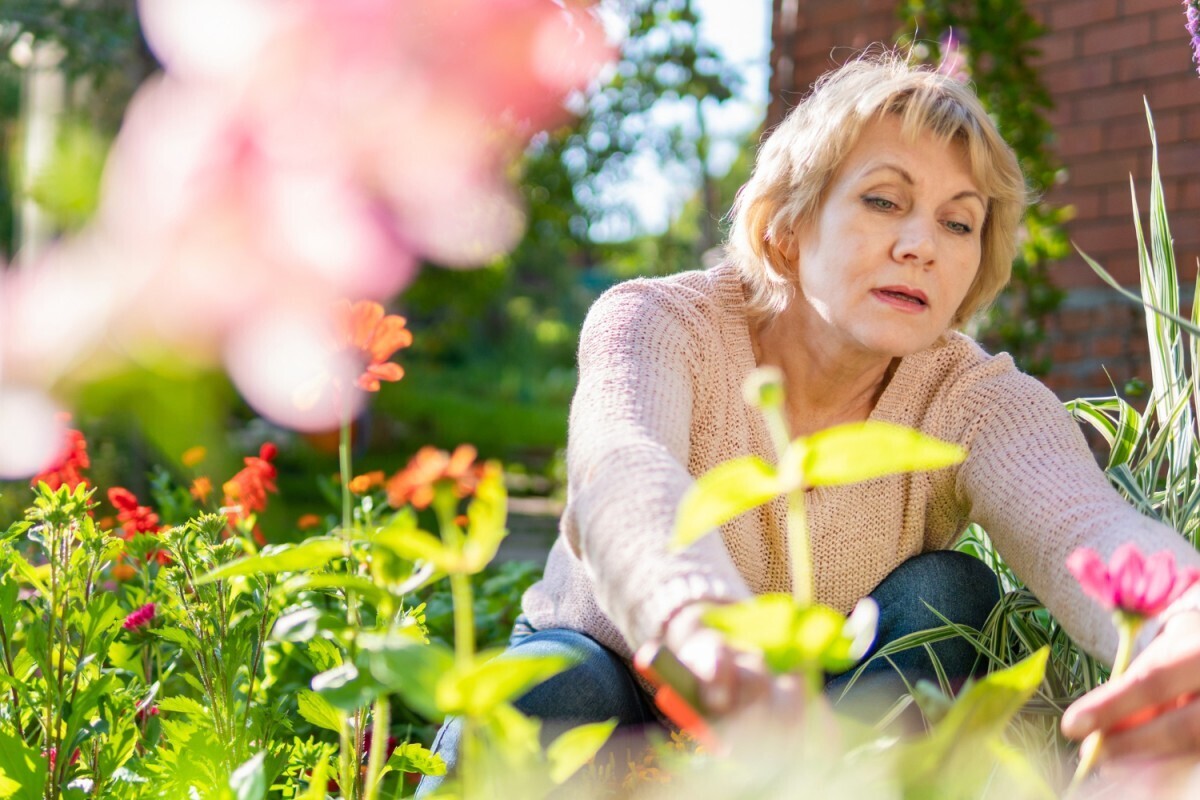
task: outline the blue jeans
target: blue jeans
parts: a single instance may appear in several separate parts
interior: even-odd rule
[[[566,629],[533,630],[521,617],[510,640],[510,649],[531,655],[568,654],[580,663],[530,690],[514,704],[522,713],[542,719],[547,737],[580,724],[617,718],[619,727],[633,729],[662,725],[652,709],[652,699],[641,689],[625,661],[583,633]],[[884,645],[909,634],[945,624],[925,606],[925,602],[953,621],[979,630],[1000,598],[997,576],[980,560],[957,551],[935,551],[908,559],[887,576],[869,595],[879,604],[880,613],[877,636],[864,661]],[[921,679],[937,680],[933,664],[924,647],[915,647],[890,656],[894,666],[882,657],[869,663],[842,702],[848,712],[858,717],[880,711],[880,701],[894,700],[904,692],[904,682],[896,672],[897,668],[911,684]],[[973,646],[961,637],[938,642],[931,647],[950,679],[960,681],[981,672],[983,666]],[[457,759],[462,725],[453,717],[439,730],[432,749],[442,756],[451,772]],[[838,701],[854,670],[826,681],[826,695]],[[442,777],[423,778],[415,795],[422,798],[442,783]]]

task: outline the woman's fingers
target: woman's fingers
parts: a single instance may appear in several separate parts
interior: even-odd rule
[[[1106,733],[1103,740],[1101,757],[1107,760],[1135,756],[1168,756],[1200,752],[1200,704],[1193,699],[1161,711],[1146,722]]]
[[[1200,614],[1180,615],[1179,623],[1169,625],[1130,666],[1125,674],[1106,683],[1076,701],[1063,716],[1062,727],[1064,734],[1072,738],[1083,738],[1094,731],[1140,727],[1149,724],[1164,709],[1172,709],[1179,705],[1180,698],[1188,697],[1200,690]]]

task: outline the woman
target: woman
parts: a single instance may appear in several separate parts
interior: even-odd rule
[[[1064,566],[1069,553],[1084,545],[1106,554],[1129,540],[1148,552],[1170,549],[1181,563],[1200,566],[1200,557],[1181,536],[1135,512],[1111,489],[1059,400],[1004,355],[990,356],[956,329],[992,300],[1007,281],[1026,194],[1018,163],[970,89],[950,78],[887,57],[857,60],[824,77],[763,144],[753,176],[738,196],[727,261],[709,270],[620,284],[597,301],[584,324],[579,355],[580,380],[571,411],[567,508],[542,581],[529,590],[513,645],[525,652],[570,652],[583,663],[530,693],[518,705],[529,714],[575,723],[615,717],[630,725],[652,719],[647,696],[629,670],[629,655],[645,642],[661,640],[700,678],[703,704],[716,713],[749,706],[780,690],[753,659],[732,652],[699,621],[706,607],[790,588],[783,500],[744,515],[680,554],[666,548],[678,502],[696,476],[733,457],[751,454],[774,460],[763,420],[742,399],[742,382],[756,366],[771,365],[783,371],[791,435],[805,435],[835,424],[872,419],[906,425],[969,448],[969,457],[958,467],[813,490],[808,497],[817,600],[846,612],[868,594],[881,605],[879,644],[940,623],[925,602],[957,621],[979,627],[997,599],[995,576],[976,560],[947,550],[970,521],[982,524],[1008,563],[1087,651],[1111,663],[1117,641],[1108,615],[1083,594]],[[1200,651],[1192,634],[1186,646],[1158,637],[1130,669],[1144,680],[1110,684],[1082,702],[1088,713],[1068,715],[1063,727],[1076,737],[1200,689]],[[1133,732],[1108,738],[1120,746],[1167,752],[1169,730],[1200,731],[1195,704],[1186,704]],[[968,644],[939,644],[938,657],[952,674],[963,678],[977,666]],[[933,668],[919,648],[896,662],[908,679],[923,677]],[[1184,598],[1170,624],[1195,635],[1200,623]],[[893,668],[879,658],[871,667],[882,682]],[[454,749],[452,728],[438,745],[445,754]]]

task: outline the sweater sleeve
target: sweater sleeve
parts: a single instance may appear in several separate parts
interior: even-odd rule
[[[693,358],[700,350],[695,327],[684,323],[697,311],[679,307],[652,284],[634,281],[609,290],[592,308],[581,332],[578,387],[571,406],[567,456],[569,496],[563,527],[567,543],[582,562],[595,589],[597,603],[633,649],[659,635],[672,614],[690,601],[732,601],[751,595],[718,535],[710,535],[681,553],[671,553],[667,547],[679,501],[694,480],[687,470],[693,407],[698,392]]]
[[[969,456],[959,471],[957,491],[971,518],[986,529],[1003,558],[1065,628],[1068,634],[1088,652],[1110,665],[1115,655],[1117,639],[1109,612],[1085,595],[1066,567],[1066,559],[1077,547],[1090,547],[1107,559],[1123,542],[1134,542],[1147,554],[1169,549],[1180,564],[1200,566],[1200,554],[1176,531],[1137,512],[1113,489],[1094,459],[1078,427],[1058,399],[1038,381],[1017,371],[1007,357],[988,360],[959,383],[965,387],[956,403],[961,412]]]

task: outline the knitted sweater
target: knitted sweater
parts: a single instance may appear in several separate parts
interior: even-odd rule
[[[734,519],[680,554],[667,549],[678,502],[696,476],[731,458],[751,454],[776,461],[762,415],[742,399],[743,380],[755,368],[741,279],[734,267],[724,264],[707,271],[625,282],[606,292],[591,309],[581,333],[578,387],[571,407],[568,446],[568,495],[557,541],[550,552],[544,578],[524,594],[524,610],[534,628],[565,627],[584,632],[624,657],[662,631],[671,614],[690,601],[734,601],[754,594],[790,591],[783,498]],[[1134,540],[1147,553],[1170,548],[1181,563],[1200,566],[1200,556],[1179,534],[1133,510],[1108,484],[1075,424],[1056,397],[1038,381],[1018,371],[1009,355],[990,356],[965,335],[950,331],[927,349],[902,359],[869,418],[908,426],[969,449],[964,463],[934,472],[895,475],[846,486],[817,488],[807,494],[816,600],[846,613],[904,560],[920,553],[950,547],[971,520],[983,526],[1008,564],[1088,652],[1111,664],[1117,645],[1110,615],[1084,594],[1064,565],[1072,550],[1087,545],[1107,557],[1121,543]]]

